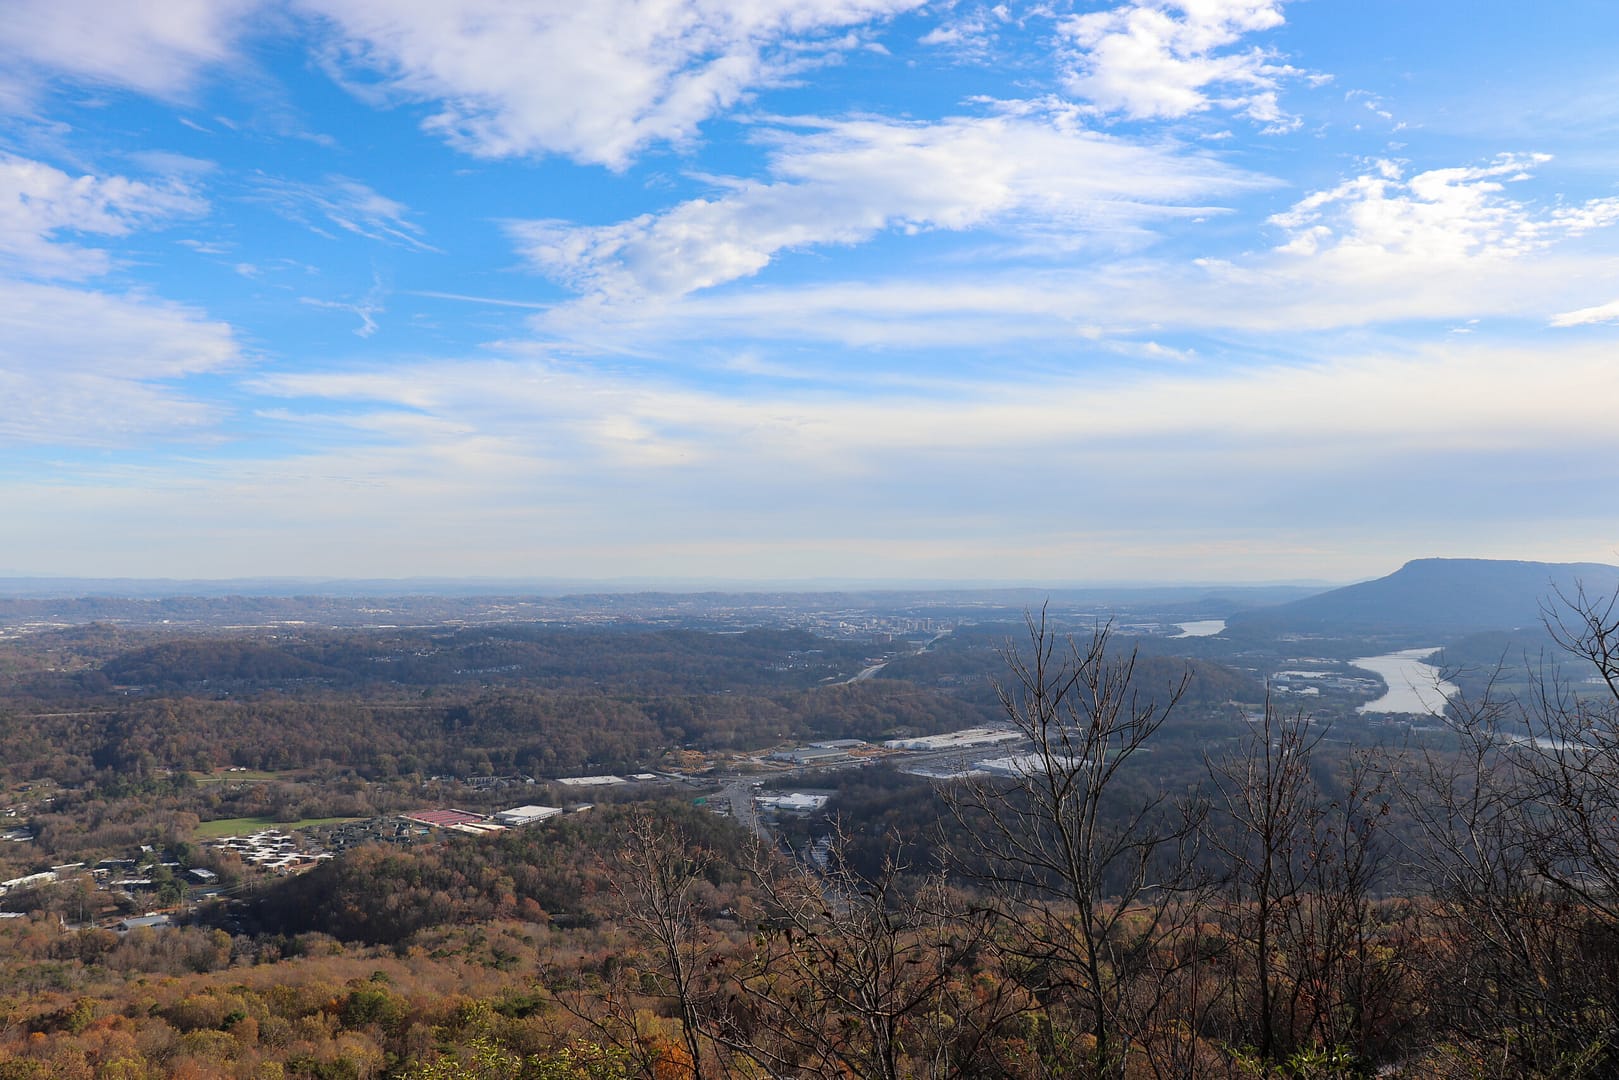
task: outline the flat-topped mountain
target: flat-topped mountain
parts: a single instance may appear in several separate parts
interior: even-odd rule
[[[1543,610],[1558,607],[1558,593],[1571,599],[1582,585],[1588,595],[1607,596],[1619,589],[1619,567],[1596,563],[1560,563],[1454,558],[1415,559],[1386,577],[1347,586],[1284,604],[1231,616],[1232,625],[1278,632],[1319,633],[1349,633],[1415,631],[1450,633],[1509,629],[1540,624]]]

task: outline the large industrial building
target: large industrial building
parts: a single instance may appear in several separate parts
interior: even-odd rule
[[[883,746],[890,749],[918,751],[945,751],[957,749],[965,749],[1016,741],[1023,737],[1021,733],[1011,728],[995,728],[979,727],[942,734],[884,741]]]
[[[494,819],[498,824],[510,827],[515,827],[532,824],[563,813],[563,808],[532,805],[524,805],[501,811],[494,815]]]

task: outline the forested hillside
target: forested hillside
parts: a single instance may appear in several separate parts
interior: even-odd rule
[[[774,1076],[959,1077],[1604,1076],[1619,1063],[1607,1033],[1619,1017],[1618,919],[1604,899],[1619,891],[1611,777],[1619,774],[1619,694],[1611,608],[1574,609],[1549,638],[1580,694],[1492,697],[1501,681],[1476,683],[1421,731],[1284,706],[1242,665],[1277,662],[1243,636],[1219,643],[1124,636],[1105,624],[966,627],[885,646],[782,631],[726,632],[537,627],[160,635],[97,626],[31,636],[1,644],[0,772],[15,825],[4,848],[0,932],[0,1076],[562,1078]],[[949,751],[898,757],[871,741],[987,726],[1011,732],[974,771]],[[467,820],[526,801],[574,810],[500,833],[428,826],[438,812]],[[331,845],[276,871],[213,838],[275,825],[281,852]],[[863,749],[827,766],[772,759],[765,751],[812,739],[855,740]],[[763,793],[819,790],[825,806],[760,822],[742,811]],[[606,771],[644,779],[571,789],[554,778]],[[1482,635],[1457,643],[1470,661],[1502,644]]]

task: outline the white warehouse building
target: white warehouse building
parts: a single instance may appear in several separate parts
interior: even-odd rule
[[[890,740],[883,742],[884,748],[917,751],[938,751],[969,748],[1016,741],[1023,737],[1021,733],[1009,728],[986,728],[982,727],[962,730],[938,735]]]
[[[495,821],[502,826],[515,827],[531,824],[563,813],[562,808],[531,805],[524,805],[501,811],[494,815]]]

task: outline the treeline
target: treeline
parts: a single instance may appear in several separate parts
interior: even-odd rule
[[[0,679],[8,683],[0,711],[0,782],[52,779],[64,784],[143,782],[167,770],[207,771],[228,766],[284,771],[339,765],[372,780],[418,774],[555,776],[591,768],[606,771],[645,767],[670,748],[755,749],[792,739],[930,733],[985,720],[985,705],[961,694],[881,679],[846,686],[830,681],[867,663],[861,647],[793,631],[756,630],[734,634],[524,627],[442,631],[310,633],[285,638],[154,635],[92,625],[0,644]]]
[[[125,651],[105,661],[99,670],[111,682],[168,690],[206,685],[240,689],[265,683],[316,679],[340,688],[389,683],[415,687],[467,684],[522,684],[556,689],[603,688],[641,692],[705,693],[726,690],[808,688],[827,678],[858,671],[868,648],[861,644],[820,638],[803,631],[756,629],[728,635],[690,630],[646,631],[620,627],[514,625],[454,630],[313,632],[260,637],[175,637]]]
[[[705,693],[803,689],[858,671],[866,663],[868,644],[821,638],[803,631],[760,628],[734,633],[587,625],[510,625],[472,628],[236,631],[138,629],[92,624],[59,630],[36,632],[0,643],[0,687],[10,696],[52,701],[113,692],[243,694],[272,690],[283,693],[380,692],[387,688],[482,687],[504,686],[642,693]]]
[[[338,694],[292,697],[276,694],[224,699],[186,696],[87,703],[85,710],[35,711],[12,707],[0,713],[0,775],[21,781],[50,777],[63,784],[147,778],[161,768],[206,771],[233,765],[266,770],[298,770],[340,765],[368,778],[421,774],[557,776],[591,767],[612,772],[643,766],[671,748],[756,749],[795,739],[933,733],[982,722],[994,713],[946,693],[891,681],[871,680],[857,684],[766,695],[617,695],[601,692],[507,689],[461,694],[449,691],[381,701]]]
[[[831,680],[866,665],[865,647],[795,631],[758,629],[736,634],[524,626],[438,631],[309,632],[279,636],[155,635],[100,625],[34,635],[0,645],[0,680],[8,684],[0,710],[0,782],[51,779],[65,785],[143,783],[167,770],[207,771],[228,766],[281,771],[341,766],[372,780],[414,775],[564,775],[589,768],[610,771],[644,767],[670,748],[755,749],[791,740],[850,737],[869,739],[935,733],[1001,718],[992,684],[1003,636],[962,631],[921,655],[895,659],[879,677],[851,685]],[[1227,703],[1261,698],[1257,681],[1211,663],[1198,663],[1180,714],[1189,723],[1229,714]],[[1184,661],[1144,656],[1139,677],[1145,687],[1169,683],[1184,669]]]
[[[923,651],[897,658],[884,669],[884,676],[930,687],[945,687],[988,708],[999,708],[994,686],[1007,678],[1006,653],[1028,638],[1023,625],[1006,624],[961,627]],[[1263,680],[1216,660],[1198,657],[1199,639],[1126,638],[1109,630],[1109,635],[1118,647],[1138,652],[1136,674],[1142,687],[1156,689],[1173,684],[1189,669],[1192,677],[1182,698],[1183,715],[1200,715],[1234,701],[1259,702],[1264,696]],[[1088,637],[1097,622],[1076,630],[1081,638]]]

